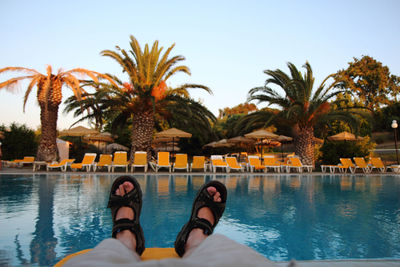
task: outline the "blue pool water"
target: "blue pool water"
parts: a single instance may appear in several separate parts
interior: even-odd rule
[[[226,184],[228,191],[228,199],[226,211],[215,231],[224,234],[241,243],[251,247],[272,260],[281,261],[293,259],[302,260],[325,259],[372,258],[400,258],[400,176],[347,175],[349,176],[312,175],[166,175],[135,175],[142,187],[144,195],[144,202],[141,220],[145,235],[147,247],[172,247],[177,233],[188,218],[195,193],[205,181],[216,179]],[[112,224],[109,212],[106,208],[109,188],[117,175],[86,175],[47,174],[43,175],[0,175],[0,266],[36,265],[45,266],[52,265],[66,255],[87,248],[91,248],[110,235]]]

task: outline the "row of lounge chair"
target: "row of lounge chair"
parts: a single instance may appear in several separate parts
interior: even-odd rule
[[[335,173],[336,171],[344,173],[348,170],[352,173],[355,173],[359,169],[366,173],[371,173],[375,169],[382,173],[387,171],[388,169],[392,169],[393,172],[399,172],[399,165],[385,166],[380,157],[371,157],[369,162],[367,163],[364,158],[360,157],[353,157],[354,162],[349,158],[340,158],[340,164],[336,165],[321,165],[322,172],[326,172],[329,168],[330,173]]]
[[[174,164],[170,160],[170,152],[158,152],[157,159],[149,162],[147,160],[147,153],[142,151],[136,151],[134,157],[134,162],[130,165],[127,157],[127,153],[122,151],[114,152],[114,158],[108,154],[101,154],[98,162],[94,163],[97,155],[94,153],[86,153],[81,163],[74,163],[75,159],[65,159],[58,163],[47,164],[47,171],[57,169],[65,171],[69,168],[72,170],[85,170],[88,172],[92,169],[95,171],[105,167],[108,172],[114,172],[116,168],[124,168],[127,173],[130,166],[131,173],[138,167],[143,168],[146,173],[149,165],[156,173],[163,168],[169,171],[183,170],[190,171],[196,170],[207,171],[209,168],[213,173],[220,169],[226,172],[237,171],[242,172],[246,170],[251,172],[260,171],[266,172],[270,168],[276,172],[285,171],[289,172],[293,169],[302,172],[303,170],[312,171],[313,166],[306,166],[302,164],[299,158],[295,157],[290,158],[287,162],[279,162],[276,158],[265,156],[263,164],[258,156],[248,156],[248,162],[239,164],[236,157],[224,157],[220,155],[212,155],[209,163],[204,156],[193,156],[193,162],[189,164],[187,154],[176,154]]]
[[[56,162],[46,165],[46,170],[58,170],[65,171],[69,168],[72,170],[95,171],[105,169],[109,172],[114,172],[116,168],[123,168],[127,173],[129,168],[132,173],[137,168],[142,168],[146,173],[149,165],[156,173],[163,168],[169,171],[184,170],[189,171],[198,170],[205,171],[209,170],[215,173],[219,170],[227,172],[236,171],[241,172],[245,171],[255,172],[259,171],[264,172],[270,171],[279,172],[290,172],[293,170],[300,173],[304,171],[312,172],[314,166],[308,165],[304,165],[298,157],[294,156],[287,157],[284,161],[280,161],[272,155],[267,155],[261,158],[259,155],[247,155],[245,163],[239,163],[236,157],[230,156],[212,155],[209,163],[204,156],[193,156],[193,163],[189,163],[187,154],[176,154],[174,164],[170,160],[170,152],[158,152],[157,159],[147,162],[147,153],[143,151],[136,151],[134,155],[134,161],[130,165],[127,156],[127,152],[121,151],[116,151],[113,156],[109,154],[101,154],[98,162],[95,162],[97,155],[96,153],[86,153],[81,163],[74,163],[75,159],[65,159],[60,162]],[[381,172],[384,172],[391,168],[393,172],[398,172],[400,168],[396,165],[390,166],[385,166],[380,158],[373,156],[368,164],[362,157],[354,157],[354,162],[349,158],[340,158],[340,164],[334,165],[321,165],[322,172],[329,171],[331,173],[339,172],[344,174],[348,169],[351,173],[355,173],[359,169],[365,173],[369,173],[376,169]],[[25,157],[24,159],[13,161],[19,166],[32,163],[35,171],[35,164],[34,157]]]

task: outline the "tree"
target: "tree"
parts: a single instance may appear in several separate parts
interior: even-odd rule
[[[349,62],[348,68],[344,70],[340,70],[335,76],[337,83],[336,87],[343,89],[347,89],[357,96],[365,106],[372,110],[376,110],[380,108],[382,104],[389,104],[391,101],[389,94],[396,99],[396,97],[400,90],[399,77],[390,74],[389,68],[373,58],[368,56],[364,56],[360,59],[354,58],[354,62]]]
[[[250,101],[257,100],[260,102],[266,102],[270,105],[277,105],[282,109],[276,114],[263,111],[253,113],[249,115],[254,119],[253,124],[256,120],[266,125],[274,119],[281,119],[291,126],[294,140],[295,153],[299,155],[304,164],[313,164],[314,160],[314,144],[313,140],[314,134],[314,127],[317,122],[333,120],[346,120],[350,123],[355,124],[357,120],[353,113],[345,110],[332,110],[329,101],[335,97],[340,91],[334,89],[335,81],[326,87],[326,82],[334,75],[330,75],[314,90],[314,80],[313,73],[310,65],[307,61],[303,67],[307,70],[304,75],[298,70],[294,64],[288,62],[288,67],[290,71],[290,76],[281,70],[267,70],[263,72],[270,77],[266,80],[265,86],[260,87],[256,87],[250,90],[248,100]],[[285,92],[283,96],[276,90],[270,87],[272,85],[277,86]]]
[[[62,100],[62,87],[65,86],[69,87],[73,92],[75,96],[79,99],[84,91],[80,86],[80,81],[75,75],[82,75],[87,76],[97,82],[99,76],[109,80],[111,82],[113,82],[108,76],[89,70],[78,68],[67,71],[63,71],[60,69],[57,74],[53,74],[51,66],[47,66],[47,74],[42,74],[33,69],[18,67],[8,67],[0,69],[0,73],[13,72],[25,72],[29,75],[16,77],[0,83],[0,89],[4,88],[12,90],[23,80],[30,80],[30,82],[25,93],[23,106],[25,112],[25,105],[30,94],[35,86],[37,89],[37,98],[40,109],[41,132],[42,132],[37,153],[37,160],[42,161],[52,161],[57,159],[57,146],[56,141],[58,112],[59,106]]]
[[[169,79],[177,73],[182,72],[190,75],[189,67],[182,65],[176,65],[185,59],[183,56],[177,56],[169,57],[174,45],[171,46],[162,54],[163,47],[158,47],[158,41],[155,41],[150,49],[147,43],[142,51],[137,40],[131,35],[130,46],[131,50],[127,52],[117,46],[117,51],[106,50],[102,51],[102,55],[113,59],[120,64],[123,69],[128,75],[129,79],[129,83],[122,83],[118,86],[107,87],[103,85],[103,90],[107,91],[110,97],[106,101],[104,107],[115,114],[114,120],[115,124],[125,124],[130,118],[132,121],[132,141],[131,146],[132,152],[140,150],[150,152],[152,137],[154,129],[154,119],[157,112],[166,116],[175,112],[168,109],[167,102],[180,104],[191,102],[187,89],[192,88],[201,88],[211,93],[211,91],[205,86],[193,84],[185,84],[173,89],[169,88],[166,83]],[[190,120],[190,114],[186,114],[186,120]],[[181,104],[179,107],[185,108]]]
[[[3,153],[2,155],[2,159],[7,160],[20,159],[24,157],[24,156],[35,155],[38,145],[36,136],[33,130],[29,128],[25,125],[19,125],[16,123],[12,123],[8,129],[3,125],[0,126],[0,131],[3,131],[4,138],[1,140],[2,144],[1,148]]]

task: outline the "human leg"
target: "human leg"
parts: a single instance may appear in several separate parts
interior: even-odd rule
[[[102,264],[106,265],[119,265],[130,264],[134,262],[140,261],[140,255],[144,249],[144,239],[142,230],[139,223],[142,200],[142,196],[140,186],[134,178],[127,176],[122,176],[115,180],[111,188],[108,206],[111,208],[114,225],[112,231],[113,238],[107,239],[103,241],[91,251],[68,260],[66,266],[86,266]]]
[[[240,244],[222,235],[216,234],[212,236],[212,232],[218,222],[224,211],[227,197],[226,187],[222,184],[216,181],[212,181],[201,188],[193,204],[191,217],[188,223],[184,226],[179,234],[175,243],[175,248],[178,254],[182,250],[179,246],[183,239],[184,241],[183,260],[185,264],[190,265],[203,262],[205,265],[216,266],[230,265],[237,266],[275,266],[274,263],[252,249],[246,246]],[[212,229],[197,222],[197,219],[206,220]]]
[[[201,187],[197,194],[193,203],[191,215],[189,221],[184,225],[179,233],[175,242],[175,249],[178,255],[182,257],[187,255],[202,242],[204,241],[207,236],[211,235],[213,231],[224,211],[227,197],[227,191],[225,185],[217,181],[211,181]]]

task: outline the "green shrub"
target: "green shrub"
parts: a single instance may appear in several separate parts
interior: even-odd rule
[[[340,163],[340,158],[366,157],[370,155],[370,151],[374,150],[375,143],[370,142],[370,139],[367,135],[363,140],[355,142],[356,141],[332,141],[326,140],[319,151],[323,153],[320,158],[320,164],[336,164]]]
[[[2,159],[5,160],[21,159],[25,156],[36,156],[37,146],[38,148],[38,142],[34,131],[25,125],[20,125],[16,123],[12,123],[7,130],[4,124],[0,126],[0,131],[4,132],[4,138],[1,140],[2,144],[1,148],[2,150]]]

